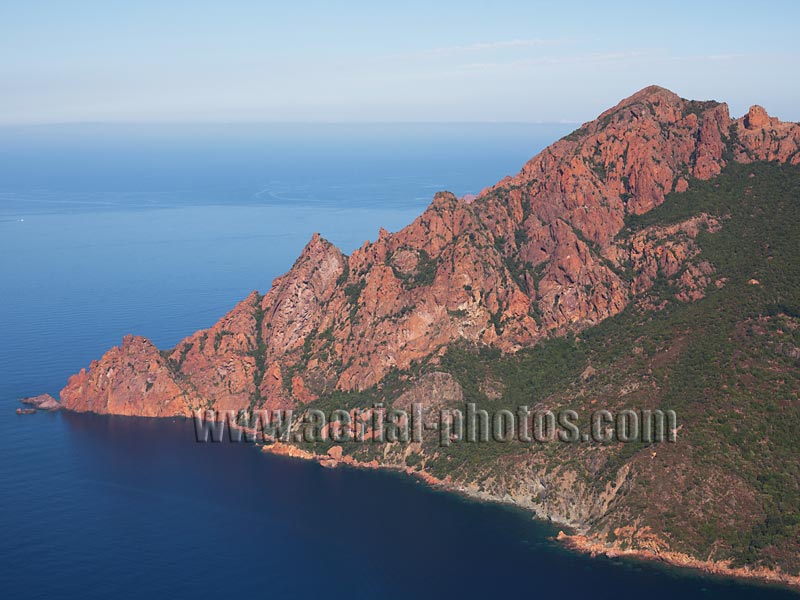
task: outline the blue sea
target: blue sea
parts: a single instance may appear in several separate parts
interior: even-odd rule
[[[164,349],[215,321],[253,289],[268,291],[272,280],[287,269],[315,230],[348,252],[377,236],[379,226],[396,231],[413,220],[440,190],[471,194],[518,170],[535,153],[574,127],[567,125],[381,125],[82,125],[0,128],[0,594],[6,598],[218,598],[223,597],[304,598],[659,598],[797,598],[789,591],[712,577],[654,564],[586,557],[568,552],[551,540],[559,529],[508,507],[481,504],[436,491],[400,474],[322,468],[315,464],[262,454],[254,445],[197,444],[189,422],[60,413],[15,415],[19,397],[47,392],[56,395],[69,377],[129,333],[145,335]]]

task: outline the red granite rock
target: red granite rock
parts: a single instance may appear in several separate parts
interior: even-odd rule
[[[653,85],[629,97],[534,157],[516,174],[466,200],[442,191],[414,222],[395,234],[381,229],[377,241],[365,243],[348,257],[316,233],[291,269],[276,280],[263,298],[254,292],[213,327],[190,336],[163,357],[149,341],[131,337],[71,379],[61,395],[64,406],[73,410],[160,416],[187,414],[199,406],[233,409],[257,406],[284,408],[307,402],[330,390],[365,389],[380,382],[389,371],[432,356],[454,341],[465,340],[514,352],[547,336],[586,328],[620,312],[649,289],[658,270],[677,275],[696,251],[692,240],[698,227],[719,227],[719,222],[690,220],[667,232],[652,228],[633,236],[622,235],[626,216],[645,213],[660,205],[670,191],[686,191],[691,177],[707,179],[718,175],[730,159],[742,162],[768,159],[800,164],[800,126],[773,118],[756,106],[744,118],[732,120],[724,103],[688,101],[665,89]],[[680,300],[694,301],[713,279],[713,266],[691,266],[679,277]],[[619,275],[629,263],[636,274],[631,283]]]

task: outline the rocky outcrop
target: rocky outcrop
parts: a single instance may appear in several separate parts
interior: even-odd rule
[[[470,198],[459,199],[447,192],[437,193],[427,210],[399,233],[381,232],[347,257],[316,233],[291,269],[263,296],[254,292],[213,327],[196,333],[163,354],[145,339],[131,337],[71,379],[61,394],[63,405],[72,410],[155,416],[187,415],[195,408],[290,407],[311,402],[334,390],[362,390],[380,383],[388,373],[434,357],[459,339],[513,353],[546,337],[584,329],[622,311],[629,303],[643,301],[658,271],[677,276],[680,300],[697,301],[713,280],[714,265],[694,263],[693,232],[696,227],[718,227],[719,222],[685,223],[672,232],[652,230],[626,235],[625,218],[648,212],[663,202],[667,193],[686,190],[692,178],[707,179],[719,174],[729,161],[773,160],[800,163],[800,125],[781,122],[755,106],[742,119],[732,120],[724,103],[688,101],[654,85],[629,97],[534,157],[516,174]]]
[[[685,301],[694,301],[703,297],[703,292],[710,282],[709,277],[714,271],[713,267],[705,260],[696,265],[690,262],[700,251],[693,241],[701,231],[716,232],[722,225],[720,219],[705,214],[701,214],[678,224],[666,227],[649,227],[629,237],[625,246],[617,246],[611,256],[620,264],[628,264],[633,277],[629,287],[632,296],[642,299],[660,275],[670,278],[680,274],[677,283],[683,295],[679,298]]]
[[[776,161],[794,164],[800,164],[800,128],[797,123],[781,122],[778,118],[770,117],[762,107],[756,105],[750,108],[748,114],[734,121],[731,126],[731,135],[734,139],[731,145],[734,160],[746,163],[756,161]]]
[[[463,399],[463,391],[460,385],[451,374],[443,372],[432,372],[422,376],[415,382],[411,388],[399,396],[392,405],[396,408],[407,410],[411,410],[415,404],[421,405],[424,409],[432,408],[437,409],[448,405],[461,403]]]
[[[219,410],[237,409],[248,406],[255,394],[258,369],[255,356],[260,340],[256,330],[260,298],[257,292],[253,292],[210,329],[197,332],[176,346],[164,362],[164,376],[172,379],[179,388],[187,392],[187,398],[198,398],[201,405],[212,404]],[[191,407],[192,402],[174,405],[176,409],[183,410]]]
[[[112,348],[98,361],[93,361],[88,370],[84,369],[70,378],[66,387],[60,392],[63,406],[76,411],[155,417],[161,417],[191,414],[192,405],[200,405],[200,398],[187,384],[181,385],[166,359],[151,342],[142,337],[126,336],[120,346]]]
[[[52,411],[59,410],[61,407],[60,403],[48,394],[43,394],[33,397],[28,397],[21,399],[21,403],[34,407],[33,412],[37,410]],[[19,409],[16,411],[20,414],[20,410],[27,410],[25,409]]]
[[[613,558],[626,556],[642,560],[655,560],[681,567],[696,569],[719,576],[755,579],[800,588],[800,576],[784,573],[778,570],[761,567],[734,566],[730,560],[717,561],[710,558],[703,560],[684,553],[669,550],[669,544],[648,528],[637,529],[628,527],[615,529],[617,538],[614,543],[606,543],[581,535],[568,535],[560,530],[556,538],[572,549],[595,556],[601,555]]]
[[[754,105],[749,109],[748,114],[743,117],[743,121],[744,125],[747,130],[757,130],[769,127],[778,123],[778,119],[771,119],[766,111],[762,106]]]

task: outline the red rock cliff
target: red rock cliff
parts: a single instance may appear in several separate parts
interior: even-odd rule
[[[275,280],[267,295],[251,294],[213,327],[190,336],[170,352],[161,353],[147,340],[131,337],[71,379],[60,395],[64,406],[73,410],[154,416],[187,415],[195,408],[279,407],[308,402],[333,389],[364,389],[377,383],[393,368],[405,369],[414,361],[434,355],[459,338],[513,352],[549,335],[585,328],[617,313],[649,288],[654,268],[676,269],[692,252],[692,223],[681,229],[678,242],[655,230],[628,240],[620,236],[626,215],[645,213],[663,202],[666,194],[687,189],[691,177],[707,179],[719,174],[728,161],[775,160],[800,164],[800,126],[770,117],[762,107],[754,106],[745,117],[732,121],[725,103],[689,101],[653,85],[629,97],[534,157],[517,173],[469,200],[438,192],[429,208],[409,226],[394,234],[381,230],[378,240],[365,244],[347,257],[316,233],[289,272]],[[687,302],[700,296],[707,266],[685,275],[683,295]],[[632,283],[622,276],[625,263],[637,273]]]

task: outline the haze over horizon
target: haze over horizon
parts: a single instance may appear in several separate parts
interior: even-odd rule
[[[407,3],[400,7],[385,7],[358,1],[337,8],[318,1],[276,6],[238,0],[216,5],[146,0],[135,4],[94,0],[66,3],[45,0],[23,3],[0,2],[0,125],[76,122],[516,122],[585,122],[640,88],[656,83],[686,98],[728,101],[732,115],[741,115],[757,102],[784,120],[800,120],[800,81],[793,75],[800,53],[794,29],[800,15],[800,5],[790,1],[730,2],[717,6],[679,1],[667,7],[629,2],[598,6],[588,2],[485,3],[477,2]]]

